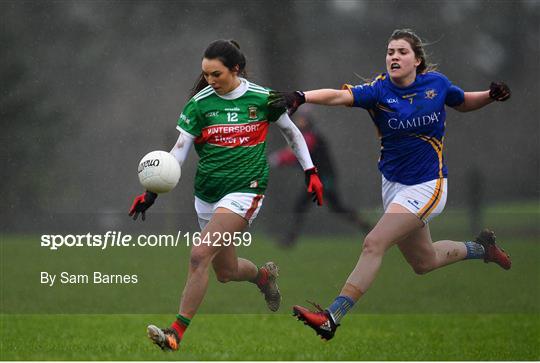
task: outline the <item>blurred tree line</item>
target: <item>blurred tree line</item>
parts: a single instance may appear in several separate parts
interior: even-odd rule
[[[0,41],[3,53],[0,60],[2,145],[3,230],[30,230],[51,213],[121,213],[120,224],[129,222],[123,217],[134,195],[140,191],[136,174],[137,162],[147,151],[170,148],[177,137],[176,120],[200,71],[200,58],[207,44],[217,38],[237,39],[247,57],[249,74],[255,83],[281,90],[339,87],[344,83],[358,83],[383,71],[386,40],[394,28],[412,27],[427,41],[430,57],[453,82],[466,90],[485,90],[491,80],[505,80],[513,89],[512,101],[470,114],[447,113],[446,157],[450,172],[449,206],[466,204],[471,174],[483,179],[482,192],[488,201],[539,200],[539,110],[540,52],[539,47],[540,1],[350,1],[346,0],[310,1],[237,1],[4,1],[0,3]],[[376,168],[379,145],[367,113],[358,109],[316,107],[317,127],[328,135],[341,177],[342,192],[360,209],[379,206],[380,177]],[[264,210],[270,223],[274,214],[289,210],[291,196],[304,185],[300,171],[273,170]],[[194,222],[192,186],[196,158],[193,151],[184,167],[181,185],[169,195],[159,198],[154,213],[177,212]],[[269,135],[269,151],[284,146],[284,141],[275,129]]]

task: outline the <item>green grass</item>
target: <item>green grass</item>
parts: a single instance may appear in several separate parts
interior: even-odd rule
[[[325,342],[316,337],[313,332],[291,317],[284,315],[218,315],[207,314],[198,316],[186,335],[179,352],[163,352],[151,344],[145,336],[145,326],[148,322],[167,323],[171,316],[154,315],[36,315],[2,316],[3,331],[10,333],[3,337],[2,360],[207,360],[540,360],[540,320],[538,314],[458,315],[447,314],[399,315],[353,315],[348,317],[333,340]]]
[[[537,206],[529,206],[527,214],[521,213],[519,206],[488,208],[487,219],[496,221],[498,238],[512,255],[513,265],[509,272],[481,261],[467,261],[455,264],[422,276],[416,276],[395,247],[385,256],[381,270],[373,286],[345,319],[334,340],[324,343],[310,330],[288,315],[292,304],[302,304],[307,299],[326,305],[335,297],[357,260],[361,247],[361,236],[303,237],[297,247],[291,250],[278,249],[267,236],[255,235],[253,246],[238,249],[238,254],[260,264],[272,259],[280,265],[280,286],[284,299],[279,314],[269,315],[261,296],[252,284],[244,283],[219,284],[212,275],[208,293],[183,342],[180,353],[164,353],[152,346],[145,336],[146,324],[168,325],[173,319],[186,276],[189,253],[187,246],[172,248],[116,248],[103,251],[89,248],[68,248],[50,251],[39,246],[39,236],[1,236],[0,359],[5,360],[540,360],[540,245]],[[83,273],[99,271],[140,275],[137,285],[62,285],[48,287],[39,283],[39,271]],[[466,220],[465,215],[449,213],[432,224],[432,238],[471,238],[460,223]]]

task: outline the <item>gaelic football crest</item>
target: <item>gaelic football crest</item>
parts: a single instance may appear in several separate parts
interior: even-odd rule
[[[428,99],[432,99],[437,96],[437,94],[434,89],[430,89],[425,92],[425,98]]]
[[[256,119],[258,118],[257,113],[257,107],[255,106],[249,106],[248,109],[249,115],[249,119]]]

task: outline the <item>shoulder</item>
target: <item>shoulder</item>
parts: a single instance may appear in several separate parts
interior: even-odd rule
[[[378,74],[369,84],[372,86],[382,86],[385,82],[386,84],[387,78],[388,78],[386,73],[380,73],[382,74]]]
[[[353,87],[363,88],[366,87],[373,87],[377,88],[383,86],[386,82],[387,78],[387,74],[385,73],[381,73],[371,79],[366,79],[365,83],[354,86]]]
[[[270,90],[266,88],[249,81],[248,80],[248,85],[246,93],[241,97],[249,104],[254,104],[260,107],[266,108],[267,106]],[[279,108],[279,116],[284,111]]]
[[[265,95],[269,95],[269,92],[270,90],[264,87],[258,85],[252,82],[248,81],[247,80],[248,87],[248,91],[250,91],[256,93]]]
[[[364,84],[364,87],[370,88],[374,95],[374,96],[378,97],[382,94],[386,92],[387,90],[392,88],[391,82],[389,82],[389,78],[387,74],[385,73],[380,73],[374,78],[369,82]]]
[[[189,101],[189,103],[197,103],[206,98],[207,98],[215,93],[211,86],[208,86],[204,88],[192,97]]]
[[[448,78],[443,74],[439,72],[433,71],[429,71],[420,75],[421,79],[418,83],[418,86],[427,89],[433,89],[437,90],[441,92],[450,88],[452,84]]]
[[[350,91],[366,91],[370,89],[383,87],[386,82],[387,77],[386,73],[383,73],[379,74],[371,80],[367,79],[364,83],[355,85],[349,84],[343,84],[341,88],[342,90],[347,89]]]
[[[422,76],[425,80],[430,81],[441,81],[445,83],[449,83],[449,81],[447,77],[443,74],[439,72],[435,71],[429,71],[427,72],[422,74]]]

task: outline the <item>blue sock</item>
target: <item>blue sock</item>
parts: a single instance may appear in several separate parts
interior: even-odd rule
[[[339,324],[343,316],[354,306],[355,302],[350,297],[344,296],[338,296],[330,306],[327,310],[329,311],[333,319],[335,324]]]
[[[464,243],[467,249],[467,255],[464,259],[480,259],[484,258],[485,252],[485,248],[480,244],[472,241],[468,241]]]

